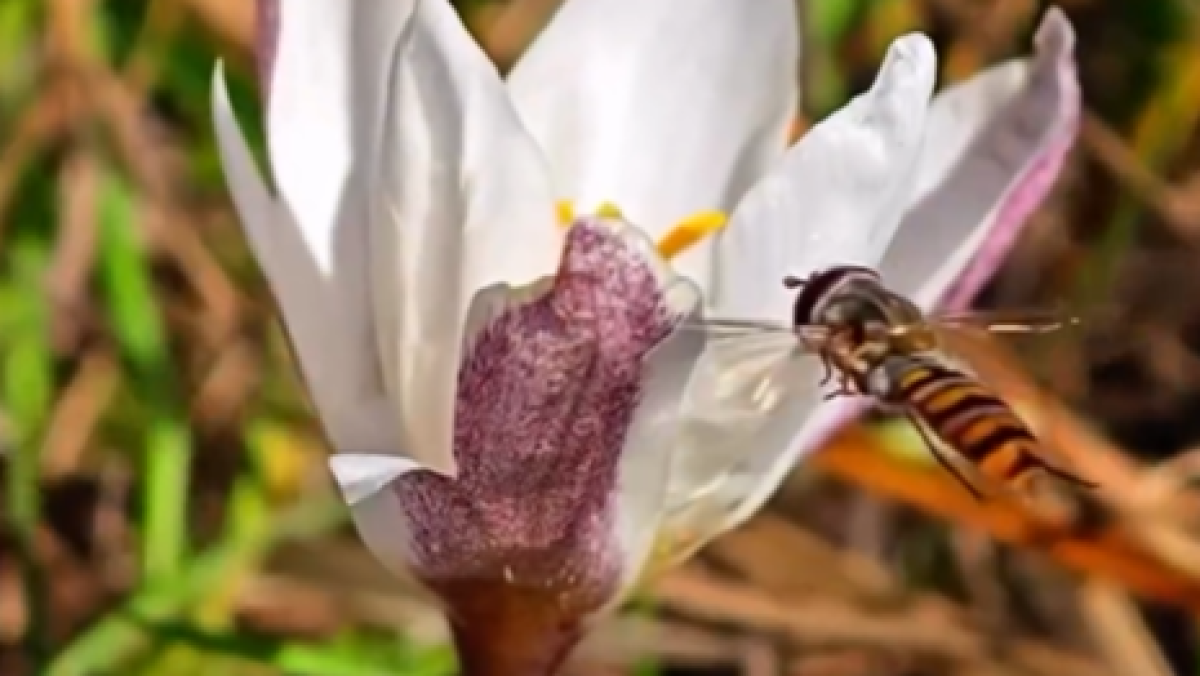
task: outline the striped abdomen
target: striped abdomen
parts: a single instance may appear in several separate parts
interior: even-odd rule
[[[887,397],[891,403],[904,406],[946,444],[978,468],[982,475],[1021,490],[1037,470],[1046,468],[1046,464],[1038,454],[1038,441],[1007,404],[983,387],[974,377],[931,359],[916,357],[908,357],[892,364],[892,390]]]

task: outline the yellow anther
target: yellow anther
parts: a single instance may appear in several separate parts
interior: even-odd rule
[[[712,211],[705,211],[696,213],[677,224],[659,241],[657,248],[664,257],[670,259],[723,227],[727,221],[726,215],[720,212]]]
[[[692,215],[678,223],[658,242],[657,249],[666,258],[672,258],[723,227],[727,221],[727,215],[716,211],[702,211]],[[571,200],[560,200],[555,203],[556,218],[561,227],[568,227],[575,221],[575,203]],[[596,208],[595,215],[600,218],[625,219],[623,213],[617,205],[611,202],[603,202]]]
[[[574,222],[574,203],[570,200],[561,200],[556,202],[555,207],[557,221],[561,227],[568,227]]]
[[[568,226],[574,221],[575,213],[574,202],[571,200],[560,200],[555,203],[556,216],[560,225],[564,227]],[[595,212],[596,216],[603,218],[623,219],[624,217],[620,209],[614,204],[610,202],[604,202],[598,206]]]
[[[596,209],[596,215],[602,218],[617,219],[625,219],[620,209],[614,204],[610,202],[604,202]]]

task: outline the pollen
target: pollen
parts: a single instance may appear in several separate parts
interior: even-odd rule
[[[711,211],[702,211],[691,216],[678,223],[658,242],[657,247],[660,253],[666,258],[670,259],[719,230],[727,223],[727,216],[721,212]]]
[[[658,251],[666,258],[671,259],[724,227],[728,219],[724,213],[716,211],[701,211],[686,218],[675,225],[657,244]],[[572,224],[576,216],[575,205],[572,200],[560,200],[555,203],[556,219],[561,227],[566,228]],[[597,207],[595,215],[603,218],[624,219],[623,211],[613,202],[604,202]]]
[[[624,219],[623,213],[621,211],[614,203],[608,202],[604,202],[597,208],[596,215],[602,218],[615,219]]]
[[[570,200],[558,200],[555,205],[556,217],[559,225],[564,228],[570,226],[574,219],[574,203]]]

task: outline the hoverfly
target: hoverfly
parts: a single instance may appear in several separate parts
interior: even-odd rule
[[[927,317],[913,302],[887,289],[874,269],[844,265],[816,272],[806,279],[786,277],[783,285],[796,291],[791,327],[748,321],[714,319],[705,321],[705,329],[731,334],[760,331],[793,333],[800,352],[817,356],[825,366],[821,386],[837,378],[837,388],[825,395],[826,400],[842,396],[868,396],[884,408],[904,413],[940,465],[979,500],[984,496],[975,479],[981,476],[989,482],[1022,492],[1040,472],[1091,489],[1095,485],[1057,466],[1046,458],[1035,435],[1008,405],[973,374],[953,363],[940,344],[937,329],[968,325],[999,333],[1044,333],[1061,328],[1065,322],[1052,316],[1004,318],[983,313]]]

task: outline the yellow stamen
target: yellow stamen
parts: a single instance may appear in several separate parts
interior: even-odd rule
[[[560,200],[555,203],[556,217],[560,226],[565,228],[571,225],[574,220],[574,203],[570,200]]]
[[[604,202],[597,208],[596,215],[602,218],[617,219],[625,219],[620,209],[614,204],[610,202]]]
[[[657,246],[660,253],[666,258],[672,258],[723,227],[727,223],[727,218],[723,213],[714,211],[703,211],[692,215],[674,226],[659,242]]]
[[[702,211],[688,217],[677,224],[658,242],[657,249],[666,258],[672,258],[723,227],[727,221],[727,215],[716,211]],[[556,218],[561,227],[569,227],[575,219],[575,206],[573,200],[560,200],[555,203]],[[602,218],[624,219],[623,213],[618,206],[611,202],[604,202],[597,207],[595,215]]]

